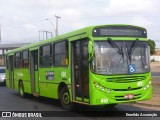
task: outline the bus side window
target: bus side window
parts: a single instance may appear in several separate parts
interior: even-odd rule
[[[49,45],[42,46],[40,49],[40,65],[43,67],[50,67],[52,65],[51,62],[51,53],[52,55],[51,50],[51,44],[47,44]]]
[[[54,44],[54,49],[53,52],[54,50],[53,58],[55,59],[53,59],[55,67],[56,66],[67,66],[68,64],[68,42],[66,41],[61,41]]]
[[[22,53],[18,52],[14,54],[16,55],[14,57],[15,61],[15,68],[21,68],[21,61],[22,63],[21,58],[21,54]]]
[[[29,66],[29,52],[30,51],[26,50],[22,52],[22,68],[28,68]]]

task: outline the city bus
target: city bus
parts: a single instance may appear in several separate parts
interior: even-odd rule
[[[83,104],[91,106],[102,105],[107,106],[113,106],[120,103],[133,102],[151,99],[152,95],[151,76],[149,59],[150,55],[150,49],[147,40],[147,32],[145,28],[133,25],[117,24],[111,25],[103,25],[91,26],[49,39],[15,49],[7,52],[6,55],[6,83],[7,87],[19,91],[20,97],[25,97],[29,94],[37,97],[41,96],[55,99],[59,99],[62,106],[65,109],[71,110],[75,103]]]

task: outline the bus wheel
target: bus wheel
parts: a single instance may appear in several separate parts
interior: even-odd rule
[[[74,106],[72,102],[70,101],[70,97],[69,92],[67,87],[63,87],[60,92],[60,99],[61,105],[64,109],[72,111],[70,110],[73,110],[73,106]]]
[[[24,89],[23,82],[20,82],[19,85],[19,92],[20,96],[24,98],[25,96],[26,98],[26,92],[25,94]]]

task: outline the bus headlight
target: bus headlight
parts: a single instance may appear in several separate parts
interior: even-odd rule
[[[102,90],[100,91],[107,93],[105,92],[110,93],[111,91],[112,90],[101,85],[95,81],[93,83],[95,84],[95,88],[99,89],[97,90]]]
[[[110,93],[111,91],[111,89],[107,89],[107,93]]]
[[[99,86],[99,84],[96,84],[96,88],[100,87]]]
[[[145,87],[144,85],[144,90],[145,90],[151,86],[151,82],[150,80],[149,85],[148,83]]]
[[[105,89],[103,86],[101,90],[104,91]]]

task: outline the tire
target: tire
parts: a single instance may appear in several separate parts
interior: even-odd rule
[[[72,111],[74,107],[74,103],[71,102],[70,97],[69,91],[67,87],[63,87],[60,92],[60,101],[62,108],[66,109],[67,110]]]
[[[27,95],[24,91],[24,89],[23,82],[20,82],[19,85],[19,93],[21,97],[25,98]]]

